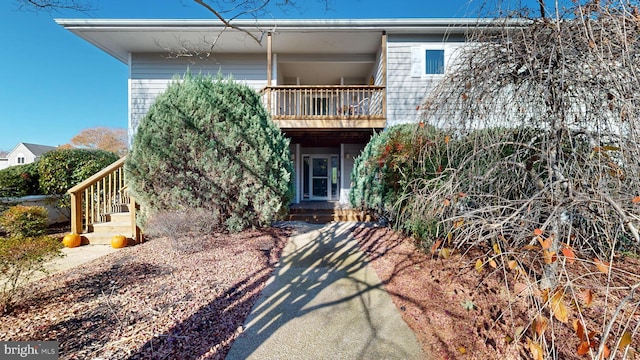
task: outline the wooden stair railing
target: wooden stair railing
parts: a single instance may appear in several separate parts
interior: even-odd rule
[[[105,222],[108,214],[120,212],[126,207],[131,215],[131,229],[130,234],[123,234],[138,242],[142,241],[142,236],[140,230],[136,225],[136,200],[128,194],[124,169],[125,156],[67,191],[71,198],[71,232],[80,234],[89,232],[94,223]]]

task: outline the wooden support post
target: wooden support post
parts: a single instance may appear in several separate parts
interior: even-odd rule
[[[140,231],[136,223],[136,202],[133,196],[128,197],[130,200],[129,207],[131,226],[131,236],[133,240],[137,243],[143,242],[140,235]]]
[[[76,193],[70,193],[71,205],[71,233],[82,234],[82,197],[83,191]]]
[[[386,119],[386,107],[387,103],[386,99],[387,71],[387,36],[384,30],[382,34],[381,45],[381,64],[382,68],[381,81],[381,85],[385,87],[382,91],[382,101],[381,108],[382,116]]]
[[[267,35],[267,93],[267,107],[270,114],[272,114],[272,109],[271,105],[272,99],[271,87],[272,83],[272,34],[270,31]]]

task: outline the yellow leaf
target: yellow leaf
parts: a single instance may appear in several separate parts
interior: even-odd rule
[[[557,260],[557,256],[555,252],[544,250],[543,252],[543,256],[545,264],[551,264]]]
[[[450,200],[448,199],[444,199],[443,203],[445,207],[449,206],[450,204]]]
[[[452,249],[448,248],[442,248],[439,253],[439,256],[445,259],[449,258],[452,252]]]
[[[541,345],[536,342],[529,340],[528,345],[531,355],[534,360],[544,360],[544,353],[542,348]]]
[[[632,199],[632,203],[636,204],[639,203],[640,203],[640,196],[637,196]]]
[[[608,274],[610,264],[602,261],[597,258],[594,258],[594,262],[596,266],[599,271],[605,274]]]
[[[555,318],[559,321],[563,323],[568,323],[568,311],[567,307],[563,304],[563,294],[560,290],[552,296],[551,301],[551,306],[552,312]]]
[[[480,259],[478,259],[475,264],[475,268],[477,272],[481,272],[483,269],[483,261]]]
[[[540,237],[538,237],[538,240],[541,245],[543,249],[547,249],[551,248],[553,237],[551,236],[544,240]]]
[[[459,350],[460,354],[464,354],[463,355],[467,353],[465,352],[467,352],[465,347],[459,347],[458,352]]]
[[[509,269],[513,270],[514,269],[517,267],[517,261],[515,260],[509,260],[507,264]]]
[[[460,219],[456,221],[455,221],[453,225],[454,228],[458,228],[462,226],[464,223],[464,219]]]
[[[497,269],[497,263],[492,259],[493,260],[489,260],[489,262],[488,262],[491,267],[495,269],[496,267]]]
[[[450,141],[450,136],[448,135],[446,135],[444,139],[445,144],[448,144]]]
[[[500,255],[501,253],[500,245],[498,243],[494,243],[493,245],[493,249],[496,255]]]
[[[631,333],[628,331],[624,331],[623,335],[620,339],[619,343],[618,344],[618,349],[622,351],[624,351],[627,346],[631,344],[632,340]]]

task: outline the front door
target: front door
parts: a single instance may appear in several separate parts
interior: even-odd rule
[[[310,198],[312,200],[329,200],[331,194],[330,183],[331,185],[330,170],[331,169],[329,156],[311,156],[310,159],[311,164],[310,173],[310,187],[311,191]]]

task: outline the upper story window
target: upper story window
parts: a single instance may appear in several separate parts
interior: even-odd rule
[[[427,49],[425,52],[425,74],[429,75],[444,74],[444,50],[434,50]]]
[[[445,73],[447,64],[446,63],[447,54],[443,44],[424,44],[426,45],[411,48],[411,77],[422,78],[430,78],[436,76],[440,76]]]
[[[20,164],[25,164],[25,157],[17,157],[17,163]]]

